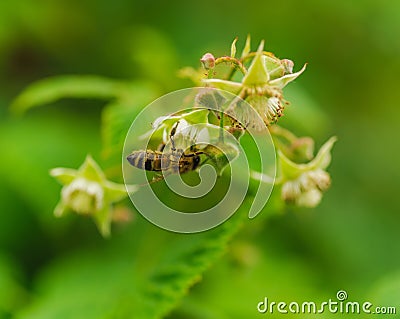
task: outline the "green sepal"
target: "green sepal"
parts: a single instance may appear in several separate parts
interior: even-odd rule
[[[104,174],[99,166],[93,159],[90,155],[87,155],[85,161],[79,169],[78,174],[80,176],[87,179],[92,181],[101,182],[105,180],[106,178]]]
[[[236,43],[238,39],[238,37],[236,37],[233,41],[231,45],[231,52],[230,56],[233,58],[235,58],[236,52]]]
[[[265,64],[263,53],[264,42],[262,40],[256,54],[249,68],[247,73],[242,80],[242,84],[246,86],[251,87],[262,85],[264,85],[268,82],[270,78]]]
[[[320,169],[325,170],[329,165],[331,161],[331,150],[333,146],[337,139],[336,137],[331,137],[320,149],[318,153],[313,160],[308,163],[304,164],[298,164],[292,161],[284,155],[282,151],[278,150],[278,155],[280,167],[281,175],[284,180],[293,180],[299,177],[302,173],[313,170]]]
[[[242,83],[225,80],[219,79],[205,79],[204,78],[203,83],[207,84],[215,88],[227,91],[234,94],[238,94],[242,89]]]
[[[70,183],[76,178],[77,174],[77,170],[73,169],[65,168],[55,168],[50,170],[50,175],[56,179],[60,184],[65,185]]]
[[[307,64],[305,64],[301,70],[295,73],[291,73],[270,81],[269,85],[277,87],[281,89],[285,87],[286,85],[294,80],[305,71]]]
[[[250,53],[251,47],[251,37],[249,34],[246,39],[245,45],[241,55],[241,59],[242,58],[246,56]]]

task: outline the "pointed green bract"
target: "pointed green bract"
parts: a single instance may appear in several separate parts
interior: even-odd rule
[[[294,162],[289,159],[280,151],[278,151],[279,162],[281,167],[282,176],[288,179],[294,179],[303,173],[311,170],[320,169],[325,170],[329,166],[331,159],[331,151],[334,144],[338,139],[335,137],[331,137],[320,149],[318,153],[309,163],[303,164],[298,164]]]
[[[79,175],[90,180],[101,182],[105,180],[105,176],[98,164],[96,163],[90,155],[88,155],[85,160],[83,164],[79,169]]]
[[[310,162],[310,167],[317,168],[326,169],[329,165],[331,161],[331,151],[334,145],[337,140],[337,137],[333,136],[321,147],[318,153],[311,163]]]
[[[251,38],[249,34],[246,39],[246,42],[242,52],[241,57],[242,58],[246,56],[250,53],[251,47]]]
[[[305,71],[307,65],[305,64],[301,70],[295,73],[285,75],[285,76],[270,81],[270,85],[275,86],[281,89],[283,88],[289,83],[294,80]]]
[[[237,36],[233,41],[231,47],[231,52],[230,56],[233,58],[235,58],[236,52],[236,43],[238,39]]]

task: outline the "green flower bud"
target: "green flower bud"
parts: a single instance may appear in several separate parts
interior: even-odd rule
[[[293,162],[289,159],[280,151],[278,152],[279,158],[282,187],[282,198],[285,202],[294,204],[299,206],[314,207],[319,203],[322,197],[322,193],[330,187],[331,181],[330,175],[325,170],[329,165],[331,158],[330,151],[337,138],[332,138],[323,145],[315,158],[307,164],[298,164]]]

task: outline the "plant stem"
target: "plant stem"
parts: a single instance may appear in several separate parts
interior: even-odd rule
[[[239,69],[242,73],[244,76],[247,72],[247,71],[245,67],[238,59],[226,56],[218,58],[215,61],[215,65],[217,65],[221,63],[228,63],[232,64],[235,69]]]

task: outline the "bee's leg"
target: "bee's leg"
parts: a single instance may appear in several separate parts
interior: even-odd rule
[[[205,164],[209,159],[210,161],[210,157],[207,156],[199,165],[199,167],[200,167]]]
[[[160,146],[157,147],[157,151],[162,152],[163,152],[163,151],[165,147],[165,145],[166,144],[162,143],[158,145]]]
[[[179,124],[179,121],[177,121],[172,128],[170,134],[170,138],[172,147],[172,151],[175,151],[176,150],[174,140],[174,138],[173,138],[176,132],[177,128]]]
[[[163,180],[170,175],[172,174],[168,172],[163,174],[162,173],[160,174],[156,174],[149,183],[151,184],[154,183],[158,182]]]
[[[219,125],[220,124],[219,140],[222,144],[224,141],[224,114],[222,110],[220,113],[220,121]]]
[[[158,174],[154,176],[151,181],[149,181],[150,184],[158,182],[164,179],[164,176],[162,174]]]

